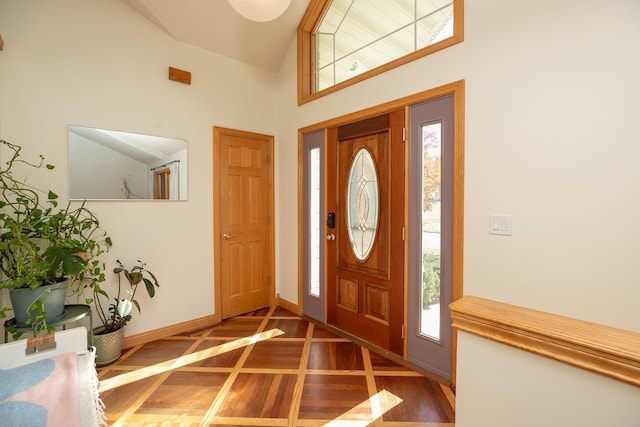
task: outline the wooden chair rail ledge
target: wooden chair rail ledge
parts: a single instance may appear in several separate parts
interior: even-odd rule
[[[472,296],[465,296],[450,305],[453,327],[458,330],[470,333],[594,372],[608,376],[617,380],[640,386],[640,334],[633,332],[512,305]]]

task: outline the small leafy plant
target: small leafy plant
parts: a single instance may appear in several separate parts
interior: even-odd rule
[[[135,265],[129,270],[117,259],[118,266],[113,271],[118,277],[117,293],[113,298],[109,297],[108,293],[98,285],[94,285],[95,304],[97,309],[97,313],[102,323],[102,326],[96,334],[103,334],[113,332],[125,326],[132,318],[131,312],[134,305],[140,314],[141,312],[140,304],[135,298],[139,284],[143,284],[149,297],[153,298],[159,283],[154,274],[146,268],[146,264],[138,259],[138,265]],[[106,299],[107,305],[104,304],[102,299]]]

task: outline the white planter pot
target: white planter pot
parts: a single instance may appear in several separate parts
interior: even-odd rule
[[[106,366],[116,361],[120,357],[122,350],[122,345],[124,338],[124,328],[121,328],[115,331],[108,333],[101,333],[102,328],[96,328],[94,331],[93,341],[96,348],[96,366]]]

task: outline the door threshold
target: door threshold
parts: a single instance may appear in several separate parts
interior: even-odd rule
[[[400,365],[417,372],[426,377],[452,389],[453,392],[455,392],[452,382],[448,379],[411,362],[399,355],[370,342],[337,327],[317,320],[301,314],[301,317],[310,322],[320,326],[329,331],[344,338],[354,342],[356,344],[366,348]]]

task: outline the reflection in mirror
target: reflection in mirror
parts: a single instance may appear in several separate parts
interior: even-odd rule
[[[69,173],[69,200],[98,199],[151,199],[186,200],[187,192],[187,144],[184,140],[78,126],[68,126]]]

